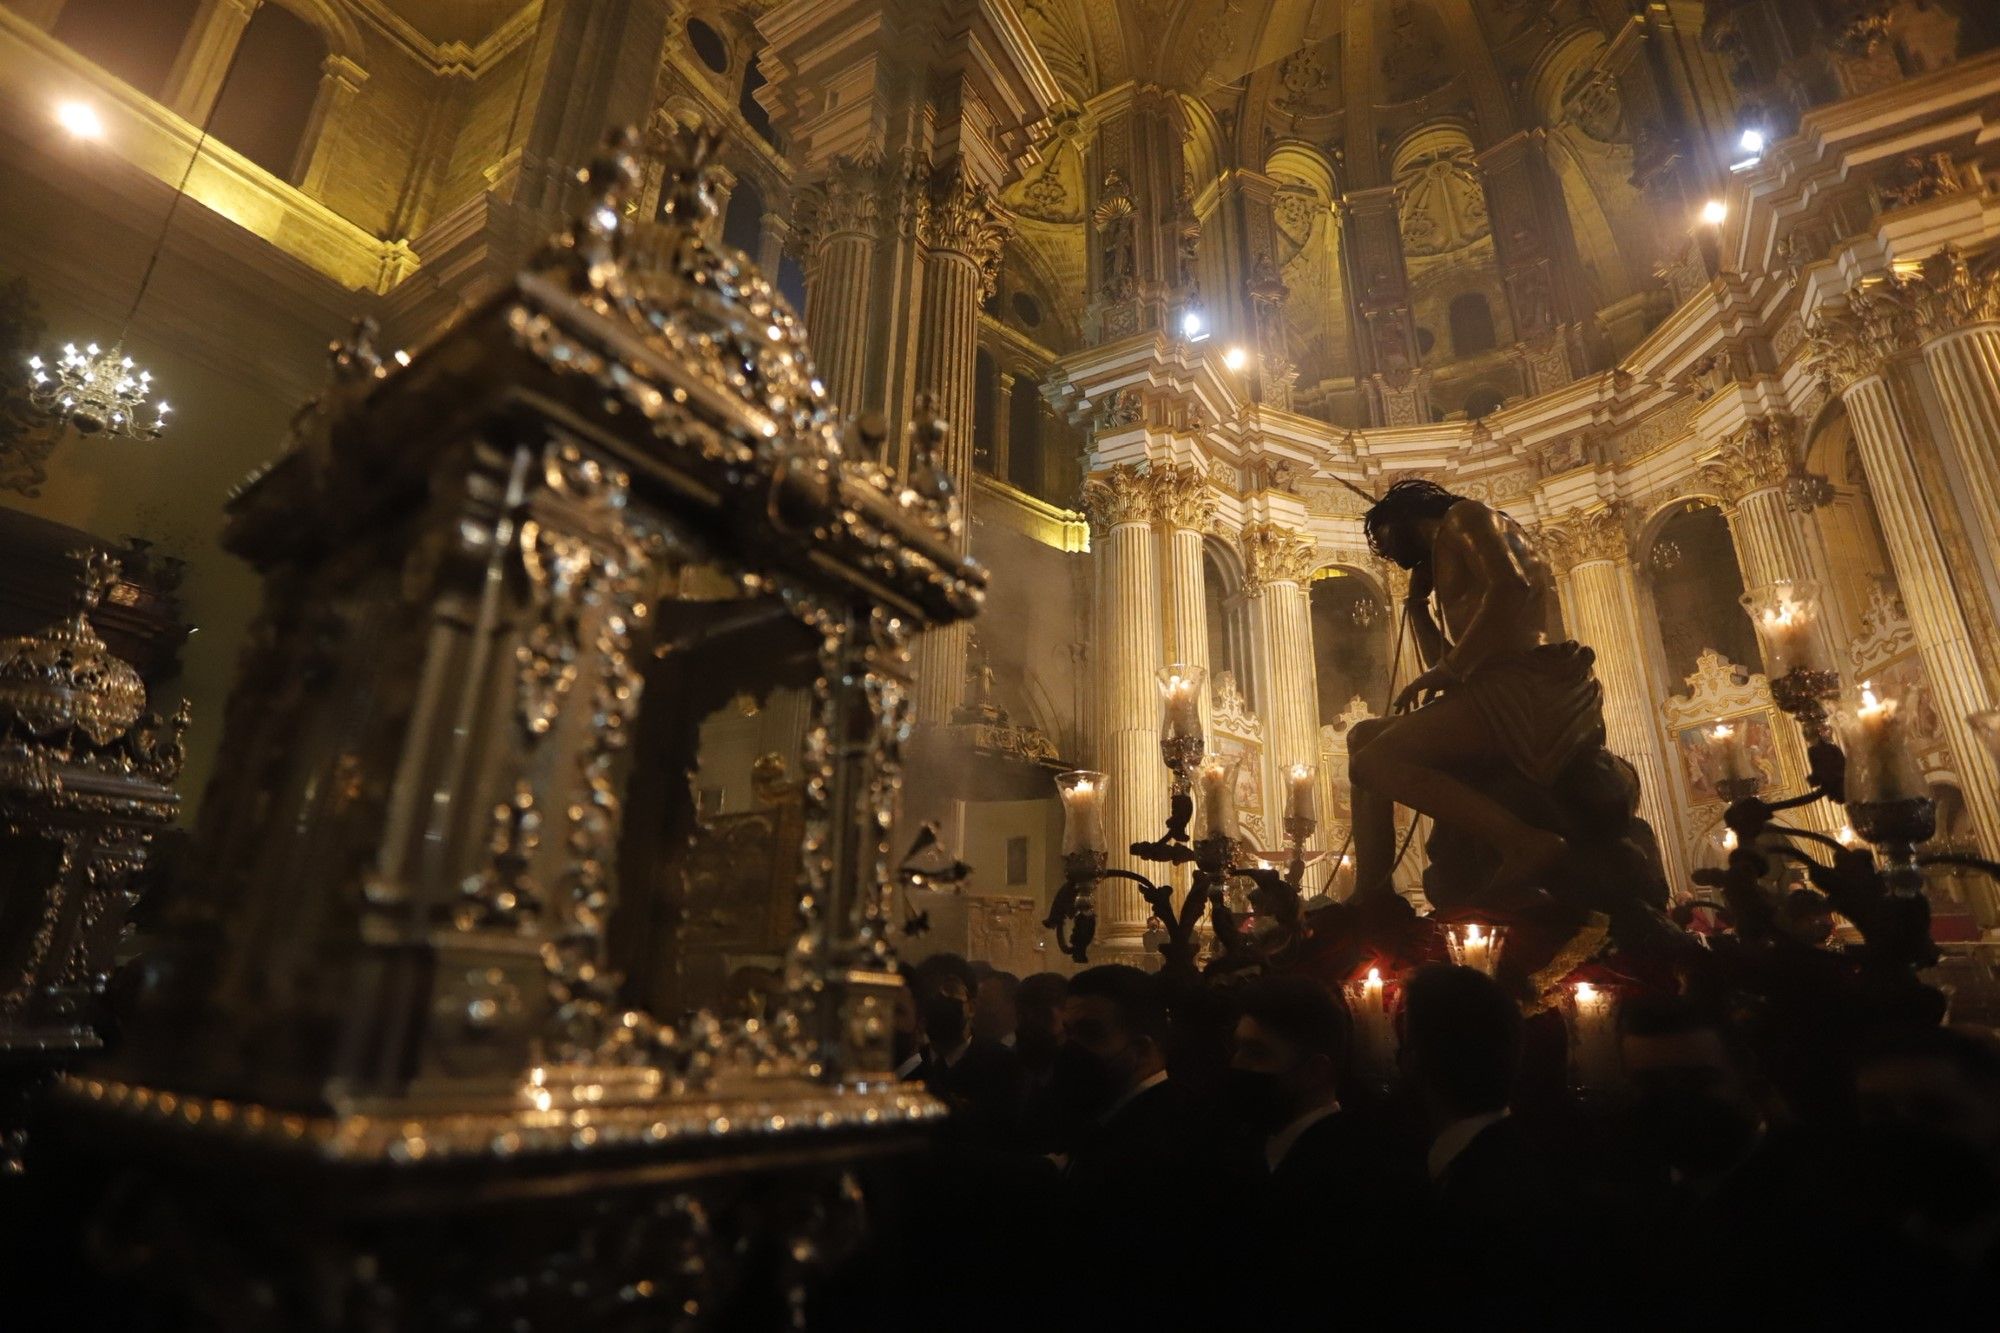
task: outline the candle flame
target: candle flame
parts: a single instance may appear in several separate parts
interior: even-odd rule
[[[1379,967],[1370,966],[1367,975],[1366,984],[1372,986],[1381,986],[1383,981]]]
[[[1837,841],[1844,847],[1853,848],[1859,840],[1858,834],[1850,824],[1843,824],[1836,834]]]
[[[1574,984],[1574,994],[1577,1001],[1581,1004],[1588,1004],[1597,998],[1597,989],[1593,984],[1586,981],[1581,981]]]
[[[1734,852],[1739,845],[1738,834],[1732,829],[1725,829],[1721,841],[1722,850]]]
[[[1727,740],[1734,735],[1734,728],[1726,723],[1717,722],[1710,733],[1713,740],[1720,742]]]
[[[1483,942],[1484,936],[1479,924],[1475,922],[1467,925],[1465,937],[1465,942],[1469,944],[1478,944]]]

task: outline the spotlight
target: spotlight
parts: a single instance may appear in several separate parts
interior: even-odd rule
[[[1246,351],[1240,346],[1228,348],[1223,358],[1225,366],[1232,371],[1239,371],[1243,369],[1248,359]]]
[[[1181,330],[1184,338],[1190,341],[1198,341],[1204,338],[1207,333],[1205,322],[1200,312],[1195,310],[1189,310],[1184,313],[1181,320]]]
[[[1710,226],[1720,226],[1727,217],[1727,206],[1722,199],[1711,199],[1704,204],[1699,214],[1701,223]]]
[[[1761,129],[1749,128],[1742,131],[1739,141],[1739,147],[1745,154],[1756,155],[1763,153],[1766,144],[1765,135]]]
[[[95,108],[86,102],[70,100],[59,103],[55,109],[55,117],[59,125],[77,139],[100,140],[106,135],[104,125]]]

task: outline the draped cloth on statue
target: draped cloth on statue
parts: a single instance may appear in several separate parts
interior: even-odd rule
[[[1506,760],[1537,786],[1553,787],[1579,753],[1604,744],[1602,689],[1592,673],[1595,651],[1572,640],[1490,658],[1456,689],[1479,709]]]

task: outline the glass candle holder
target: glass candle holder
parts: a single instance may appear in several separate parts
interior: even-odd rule
[[[1299,820],[1316,823],[1317,815],[1316,771],[1311,765],[1295,764],[1287,770],[1287,800],[1285,815],[1286,820]]]
[[[1205,679],[1205,669],[1199,665],[1176,663],[1161,668],[1156,674],[1162,705],[1161,737],[1164,742],[1197,738],[1202,735],[1201,700]]]
[[[1233,841],[1240,838],[1236,800],[1236,785],[1242,757],[1233,753],[1208,756],[1196,773],[1197,799],[1205,838],[1227,837]]]
[[[1477,970],[1490,977],[1497,974],[1506,931],[1506,927],[1470,921],[1448,925],[1445,932],[1447,952],[1453,964]]]
[[[1864,681],[1836,713],[1835,721],[1846,756],[1846,796],[1849,804],[1874,806],[1928,798],[1929,791],[1908,735],[1916,701],[1899,691]]]
[[[1377,1085],[1388,1085],[1395,1072],[1396,1041],[1393,1006],[1400,988],[1384,977],[1380,968],[1371,966],[1364,977],[1344,983],[1343,992],[1351,1020],[1353,1036],[1352,1056],[1354,1072],[1358,1077]]]
[[[1062,773],[1055,779],[1064,812],[1063,852],[1065,856],[1107,853],[1103,814],[1108,779],[1103,772],[1076,770]]]
[[[1745,724],[1718,721],[1704,731],[1703,735],[1714,765],[1713,769],[1718,783],[1749,783],[1761,785],[1761,776],[1751,757],[1747,742]]]
[[[1811,581],[1781,580],[1744,594],[1741,600],[1751,617],[1770,679],[1775,680],[1794,671],[1823,672],[1829,669],[1819,634],[1819,587]]]
[[[1622,1068],[1617,1027],[1620,998],[1617,988],[1580,980],[1565,987],[1561,1004],[1568,1035],[1569,1071],[1573,1086],[1586,1091],[1604,1091],[1617,1085]]]

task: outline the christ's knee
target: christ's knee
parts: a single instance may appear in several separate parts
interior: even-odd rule
[[[1349,762],[1350,783],[1357,788],[1379,789],[1385,770],[1392,761],[1387,753],[1388,747],[1380,744],[1366,745],[1351,752]]]

